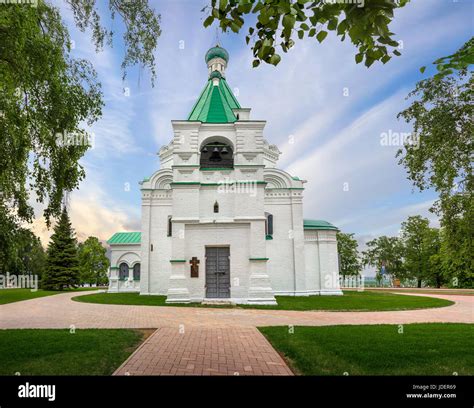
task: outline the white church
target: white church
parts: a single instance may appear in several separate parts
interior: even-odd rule
[[[337,228],[325,220],[303,220],[303,198],[305,182],[276,167],[281,153],[276,145],[271,144],[262,136],[266,121],[251,119],[250,108],[242,108],[227,83],[225,73],[229,58],[228,51],[216,45],[206,53],[205,59],[208,69],[208,81],[186,120],[172,120],[174,136],[170,143],[159,150],[160,170],[141,182],[142,205],[141,232],[119,232],[110,237],[111,259],[109,292],[138,292],[142,295],[166,295],[167,303],[205,302],[251,304],[276,304],[275,295],[299,296],[320,295],[342,295],[339,285],[338,258],[336,236]]]

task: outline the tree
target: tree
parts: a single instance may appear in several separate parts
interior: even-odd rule
[[[123,78],[125,78],[127,73],[127,68],[138,64],[150,70],[152,83],[156,76],[154,52],[157,46],[158,39],[161,34],[160,20],[161,16],[154,11],[149,5],[147,0],[132,1],[128,0],[109,0],[109,12],[113,21],[118,13],[125,26],[123,37],[123,42],[125,46],[125,54],[122,63]],[[73,11],[76,24],[81,31],[85,31],[89,27],[92,31],[93,40],[97,49],[101,49],[105,42],[112,45],[113,31],[109,31],[101,24],[101,20],[97,4],[98,0],[65,0],[66,3],[70,5]]]
[[[343,41],[348,37],[358,50],[355,58],[356,64],[365,60],[365,66],[370,67],[374,61],[388,62],[393,55],[401,55],[396,48],[400,45],[393,38],[394,34],[388,29],[395,10],[405,6],[409,0],[365,0],[362,5],[349,2],[332,2],[300,0],[295,1],[279,0],[212,0],[211,5],[202,9],[209,14],[203,23],[206,28],[217,19],[221,28],[224,32],[229,29],[238,34],[245,22],[244,18],[250,21],[250,15],[256,15],[255,24],[253,17],[246,38],[247,45],[256,37],[252,47],[254,57],[253,66],[258,66],[261,61],[275,65],[279,64],[281,57],[277,52],[277,48],[285,53],[295,45],[294,38],[314,37],[320,44],[327,36],[329,31],[334,31]]]
[[[15,260],[10,269],[10,273],[21,275],[30,274],[37,275],[40,280],[42,276],[45,268],[45,262],[46,260],[45,253],[40,240],[33,232],[21,227],[15,236],[15,241],[14,245],[16,250],[15,256]]]
[[[20,228],[16,218],[11,216],[7,207],[0,201],[0,235],[1,233],[0,242],[0,274],[4,275],[9,271],[11,264],[15,262],[16,258],[15,246],[16,238],[19,228]]]
[[[362,253],[364,265],[375,267],[377,272],[377,277],[381,278],[383,274],[390,275],[394,278],[401,279],[405,278],[405,270],[403,262],[403,245],[400,239],[396,237],[382,236],[367,242],[367,250]]]
[[[37,275],[40,280],[44,271],[45,263],[45,253],[40,240],[33,232],[28,229],[22,227],[12,218],[6,215],[6,208],[0,208],[0,235],[6,239],[0,240],[0,274],[4,275],[7,273],[17,275],[31,274]]]
[[[429,228],[429,220],[418,215],[408,217],[407,221],[403,222],[401,233],[404,249],[404,256],[405,268],[407,272],[407,277],[412,278],[417,280],[417,287],[421,288],[423,280],[430,283],[434,282],[437,287],[440,287],[442,282],[442,269],[437,269],[439,266],[439,259],[436,259],[440,249],[439,233],[437,229]]]
[[[441,240],[441,231],[436,228],[430,228],[425,232],[424,247],[424,251],[429,254],[428,265],[428,275],[426,278],[428,284],[440,288],[447,280],[445,269],[443,265],[443,258],[441,250],[442,241]]]
[[[51,237],[47,252],[47,265],[45,274],[42,283],[44,289],[61,290],[70,287],[75,287],[79,285],[79,262],[77,250],[77,243],[66,208],[64,207],[58,222],[55,226],[53,235]]]
[[[474,284],[474,260],[472,256],[474,252],[474,182],[472,157],[474,150],[474,123],[472,119],[474,112],[472,101],[474,94],[474,76],[466,70],[459,70],[456,75],[427,79],[419,82],[408,97],[417,97],[409,107],[397,115],[413,125],[416,143],[407,144],[397,152],[399,163],[405,167],[408,173],[408,177],[419,190],[434,188],[440,197],[431,210],[439,216],[443,234],[443,255],[442,263],[447,274],[461,285],[469,286]]]
[[[28,200],[31,193],[35,194],[39,202],[47,204],[44,214],[49,226],[50,218],[60,216],[63,193],[74,190],[85,174],[79,161],[90,145],[90,136],[84,128],[85,123],[90,125],[100,117],[103,103],[101,89],[91,62],[71,57],[71,43],[68,31],[62,21],[58,9],[45,1],[39,1],[36,8],[26,4],[2,4],[0,9],[0,137],[2,152],[0,159],[0,202],[10,209],[3,215],[16,216],[22,221],[31,221],[34,212]],[[147,1],[109,0],[109,8],[112,18],[117,14],[121,16],[126,27],[124,34],[125,56],[122,65],[124,76],[128,67],[135,64],[142,64],[150,69],[154,78],[154,52],[160,32],[159,18],[149,6]],[[93,42],[99,50],[105,41],[110,45],[113,33],[102,27],[95,0],[65,0],[72,8],[76,24],[80,30],[91,29]]]
[[[360,275],[361,267],[358,250],[358,245],[357,240],[353,239],[354,234],[345,233],[337,232],[337,239],[339,258],[340,268],[340,272],[343,277],[347,276]]]
[[[94,284],[98,285],[107,283],[107,272],[110,264],[109,260],[106,256],[106,249],[103,247],[98,238],[92,236],[87,238],[87,240],[79,245],[79,260],[80,282],[82,284],[87,283],[91,285]]]
[[[440,58],[433,62],[436,66],[438,73],[433,77],[436,79],[441,79],[452,74],[456,71],[464,70],[468,69],[469,65],[474,64],[474,37],[473,37],[465,43],[458,51],[451,55],[444,57]],[[427,67],[425,65],[419,69],[423,73]]]

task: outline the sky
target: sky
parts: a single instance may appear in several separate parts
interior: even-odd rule
[[[379,235],[398,235],[401,222],[411,215],[421,215],[429,218],[433,226],[439,226],[438,218],[428,211],[437,197],[434,191],[418,192],[406,178],[406,172],[395,157],[399,145],[381,143],[385,135],[412,131],[410,125],[397,118],[397,114],[410,104],[406,97],[418,81],[433,74],[432,60],[454,53],[473,35],[474,0],[413,0],[404,8],[396,11],[390,27],[400,45],[401,57],[395,57],[385,65],[377,62],[369,68],[354,62],[356,48],[348,41],[342,42],[331,32],[321,45],[313,38],[296,41],[296,46],[285,55],[277,67],[264,64],[252,69],[252,51],[245,41],[246,28],[239,34],[219,34],[219,42],[231,54],[225,77],[243,107],[251,107],[251,119],[268,121],[263,136],[272,144],[276,144],[282,153],[278,167],[306,181],[304,196],[304,218],[328,220],[345,232],[354,233],[361,245]],[[203,56],[216,42],[216,25],[206,29],[201,25],[206,16],[201,10],[208,2],[204,0],[149,0],[160,16],[162,31],[155,54],[157,77],[152,88],[149,73],[143,68],[133,66],[124,82],[120,66],[125,52],[120,38],[122,28],[120,20],[111,21],[103,9],[103,24],[117,33],[113,46],[96,53],[88,32],[82,33],[75,28],[71,12],[61,0],[55,0],[74,42],[73,56],[90,60],[97,71],[104,95],[103,117],[91,128],[94,135],[94,147],[80,160],[86,171],[86,178],[70,196],[69,209],[73,226],[80,242],[92,234],[105,242],[115,231],[140,231],[140,211],[141,199],[139,182],[159,169],[158,150],[173,138],[171,120],[186,119],[207,80],[207,69]],[[36,216],[32,228],[46,244],[52,231],[46,229],[39,205],[35,204]],[[430,66],[423,75],[419,67]]]

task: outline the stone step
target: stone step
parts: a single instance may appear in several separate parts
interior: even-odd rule
[[[235,303],[228,299],[203,299],[202,304],[205,305],[234,305]]]

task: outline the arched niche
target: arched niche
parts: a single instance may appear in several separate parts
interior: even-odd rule
[[[234,168],[234,148],[232,142],[226,138],[218,136],[214,136],[206,139],[201,143],[200,150],[200,168]]]

